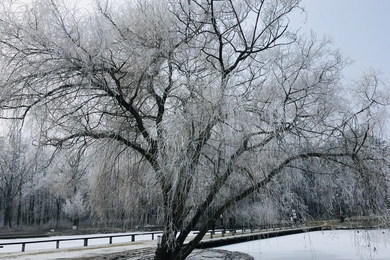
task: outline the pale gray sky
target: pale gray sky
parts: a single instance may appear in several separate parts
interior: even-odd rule
[[[344,71],[346,79],[352,79],[358,77],[365,70],[371,68],[382,72],[382,78],[390,84],[390,0],[302,0],[301,5],[305,7],[306,14],[295,15],[291,17],[293,26],[302,27],[302,30],[309,33],[312,29],[320,38],[324,35],[331,36],[334,41],[334,47],[340,49],[344,56],[349,58],[355,62]],[[84,4],[93,2],[90,0],[78,0]],[[307,22],[303,23],[304,19]]]
[[[310,31],[310,29],[316,32],[318,36],[327,35],[332,37],[334,41],[334,47],[340,49],[344,56],[349,57],[354,61],[353,65],[344,71],[346,78],[356,78],[363,70],[371,68],[382,72],[382,78],[386,81],[390,83],[390,0],[302,0],[302,6],[305,6],[307,17],[306,23],[302,24],[302,31]],[[298,17],[298,23],[306,18],[305,14]]]

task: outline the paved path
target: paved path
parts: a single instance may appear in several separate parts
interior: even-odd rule
[[[150,240],[151,241],[131,242],[132,243],[106,245],[94,246],[82,247],[78,247],[65,249],[61,249],[38,251],[34,252],[34,251],[27,252],[9,253],[0,254],[0,259],[36,260],[53,259],[95,259],[99,259],[99,257],[106,255],[113,255],[124,254],[130,251],[135,255],[148,252],[154,252],[156,245],[156,241]]]
[[[156,247],[149,243],[145,242],[132,242],[134,243],[123,245],[112,245],[104,247],[91,246],[87,248],[59,249],[55,251],[31,252],[0,254],[0,259],[35,260],[54,260],[52,259],[61,260],[153,260]],[[188,258],[188,260],[218,259],[243,260],[253,260],[253,258],[243,253],[237,252],[232,252],[223,250],[203,249],[196,249]]]

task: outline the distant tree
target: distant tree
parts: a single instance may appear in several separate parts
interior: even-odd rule
[[[68,219],[72,221],[73,222],[73,226],[79,226],[79,221],[86,216],[88,212],[87,209],[87,204],[83,195],[79,192],[78,191],[75,195],[70,198],[66,200],[64,208],[65,213]]]
[[[374,72],[357,82],[359,98],[354,103],[344,97],[341,71],[347,63],[338,52],[329,48],[329,39],[317,40],[315,34],[304,36],[289,31],[289,14],[299,8],[300,0],[266,0],[232,1],[199,0],[183,1],[126,1],[110,5],[110,1],[99,1],[93,10],[76,8],[55,0],[41,0],[22,5],[11,1],[2,1],[0,15],[0,36],[2,75],[0,80],[2,117],[24,119],[34,115],[40,123],[40,136],[44,143],[63,149],[68,148],[110,146],[118,158],[135,162],[142,160],[146,165],[138,176],[150,191],[158,191],[159,204],[163,213],[164,232],[161,247],[156,250],[156,259],[184,259],[190,254],[217,218],[234,204],[290,173],[284,169],[302,167],[305,160],[313,159],[316,164],[323,165],[327,162],[358,167],[365,157],[361,152],[367,140],[365,136],[374,131],[378,113],[377,107],[386,101],[384,95],[380,93],[380,82]],[[206,218],[196,236],[184,246],[185,239],[202,218]],[[346,134],[358,128],[364,129],[352,139],[348,139]]]
[[[83,158],[84,149],[79,149],[81,150],[69,151],[65,154],[57,153],[56,158],[52,158],[52,162],[49,170],[50,174],[47,174],[42,178],[45,183],[45,188],[51,198],[55,200],[55,216],[52,217],[55,218],[56,226],[58,226],[60,221],[61,213],[64,212],[67,217],[77,226],[80,218],[73,219],[73,216],[77,216],[79,214],[83,218],[88,215],[88,201],[86,198],[88,194],[90,182],[88,181],[87,164]],[[78,210],[80,207],[80,213],[73,212]],[[70,210],[71,205],[76,205]]]
[[[17,200],[20,199],[23,185],[30,179],[31,173],[29,168],[32,164],[28,157],[26,146],[21,140],[20,133],[13,128],[11,128],[10,134],[4,138],[0,139],[0,187],[1,201],[3,208],[3,225],[5,226],[12,227],[16,211]]]

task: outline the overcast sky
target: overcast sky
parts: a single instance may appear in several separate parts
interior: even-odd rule
[[[324,35],[331,36],[334,41],[334,47],[340,49],[344,56],[349,58],[354,61],[353,65],[345,70],[344,72],[347,79],[356,78],[363,71],[372,68],[383,73],[382,78],[390,83],[390,0],[302,0],[301,5],[305,7],[306,14],[291,16],[293,27],[302,27],[302,31],[309,32],[312,30],[317,33],[319,40]],[[80,0],[82,2],[90,4],[91,0]],[[307,22],[303,23],[304,19]]]
[[[390,83],[390,0],[302,0],[302,6],[304,6],[307,14],[307,20],[305,24],[300,23],[303,31],[310,31],[310,29],[316,32],[318,36],[327,35],[333,38],[334,47],[339,48],[345,57],[349,57],[354,61],[353,65],[344,71],[346,78],[354,78],[362,73],[361,71],[371,68],[383,72],[382,78]],[[305,19],[306,15],[297,16],[300,21]]]

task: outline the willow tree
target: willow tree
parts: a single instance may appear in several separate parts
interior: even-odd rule
[[[165,225],[161,246],[156,251],[156,259],[184,259],[195,248],[213,222],[229,207],[262,188],[288,167],[297,167],[307,158],[336,161],[343,157],[342,163],[360,160],[359,151],[365,143],[365,134],[373,129],[374,123],[372,106],[377,105],[375,88],[371,87],[377,76],[369,75],[365,98],[369,101],[359,104],[355,112],[341,96],[341,70],[346,64],[338,52],[329,48],[327,39],[317,41],[315,34],[304,36],[295,34],[289,30],[289,14],[299,9],[300,0],[259,0],[221,1],[207,0],[143,1],[100,1],[94,7],[78,8],[57,0],[41,0],[23,4],[13,1],[2,1],[0,35],[2,72],[1,81],[1,108],[3,117],[24,120],[33,116],[39,123],[40,141],[63,149],[100,144],[119,147],[118,151],[132,151],[148,164],[148,173],[144,175],[158,186]],[[355,145],[333,147],[326,144],[345,137],[343,133],[359,125],[364,131],[353,140]],[[205,216],[209,216],[197,235],[188,244],[184,243],[190,231]]]

